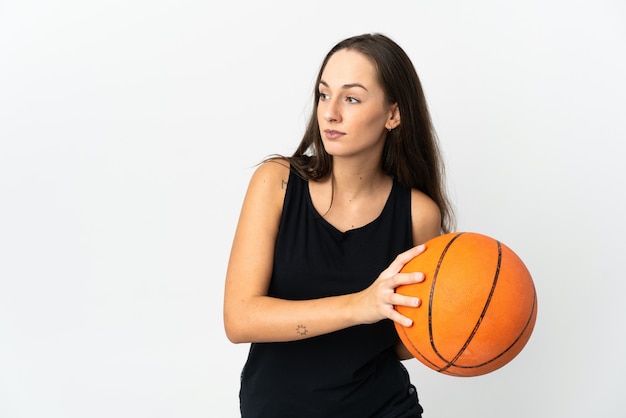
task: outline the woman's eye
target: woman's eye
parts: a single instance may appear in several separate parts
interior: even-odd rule
[[[347,102],[352,103],[359,103],[359,100],[351,96],[348,96],[346,99]]]
[[[328,99],[328,95],[324,93],[320,92],[319,93],[319,99],[322,100],[326,100]]]

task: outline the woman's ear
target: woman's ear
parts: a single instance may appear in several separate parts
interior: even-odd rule
[[[390,107],[389,114],[385,127],[388,131],[390,131],[400,125],[400,119],[401,121],[399,107],[397,103],[393,103]]]

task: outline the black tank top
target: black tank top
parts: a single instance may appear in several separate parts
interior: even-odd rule
[[[252,343],[241,377],[240,404],[243,417],[296,417],[300,418],[319,417],[356,418],[398,416],[395,411],[407,404],[415,406],[418,397],[408,398],[414,391],[404,367],[395,355],[393,347],[399,340],[392,321],[384,320],[374,324],[355,326],[325,335],[297,341],[280,343]],[[341,232],[321,217],[312,204],[307,182],[291,171],[286,192],[275,252],[273,272],[269,292],[269,296],[293,300],[311,299],[356,292],[368,287],[399,253],[412,247],[411,206],[410,191],[394,180],[391,192],[381,214],[372,222],[362,227]],[[299,318],[293,318],[295,325]]]

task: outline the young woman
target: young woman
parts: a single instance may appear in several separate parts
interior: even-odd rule
[[[393,40],[381,34],[367,34],[342,40],[326,55],[317,78],[314,107],[306,132],[293,156],[268,158],[254,172],[245,197],[230,256],[225,286],[224,319],[226,334],[232,343],[252,343],[241,377],[240,401],[242,417],[420,417],[422,411],[415,389],[401,360],[412,357],[398,338],[392,320],[408,327],[412,321],[395,310],[394,305],[419,306],[420,300],[394,292],[398,286],[423,281],[422,273],[399,273],[404,265],[424,250],[423,242],[452,229],[452,213],[443,184],[443,166],[420,81],[408,56]]]

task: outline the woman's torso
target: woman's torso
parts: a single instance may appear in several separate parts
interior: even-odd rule
[[[369,325],[359,325],[321,336],[285,343],[253,343],[243,372],[240,396],[243,417],[279,417],[283,416],[318,417],[338,416],[351,417],[383,416],[385,408],[404,401],[410,388],[408,374],[396,356],[393,349],[398,340],[393,323],[388,319]],[[395,181],[380,216],[362,227],[342,232],[322,218],[313,206],[307,182],[291,171],[287,187],[276,245],[269,295],[281,299],[302,300],[359,292],[369,286],[397,255],[413,245],[411,222],[411,193]]]

